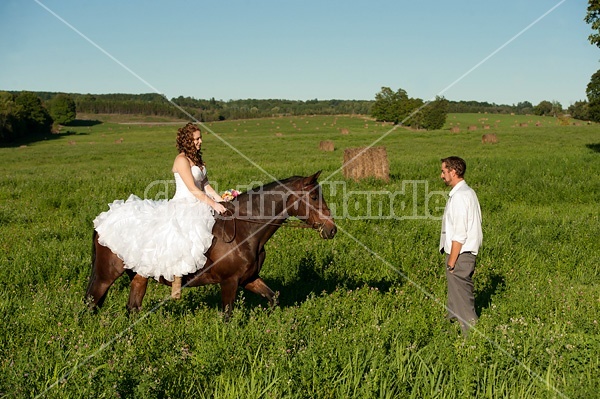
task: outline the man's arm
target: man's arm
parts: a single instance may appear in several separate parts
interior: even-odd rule
[[[456,241],[452,241],[452,245],[450,254],[448,260],[447,264],[447,268],[452,272],[453,272],[455,265],[463,245],[462,243]]]

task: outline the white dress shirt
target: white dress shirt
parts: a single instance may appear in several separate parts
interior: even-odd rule
[[[483,237],[481,225],[482,220],[480,207],[476,193],[462,180],[453,187],[449,194],[449,198],[444,211],[439,249],[445,253],[450,254],[453,240],[462,244],[461,253],[470,252],[476,256],[482,242]]]

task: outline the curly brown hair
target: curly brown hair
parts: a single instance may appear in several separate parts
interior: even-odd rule
[[[176,146],[179,152],[185,154],[194,164],[199,166],[203,166],[204,164],[201,151],[197,150],[194,144],[193,139],[193,133],[197,131],[201,132],[200,128],[194,124],[190,122],[183,127],[178,130],[176,141]]]

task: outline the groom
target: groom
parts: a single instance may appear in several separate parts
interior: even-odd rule
[[[475,306],[472,277],[475,269],[476,257],[482,242],[481,211],[476,193],[467,184],[464,179],[466,164],[464,160],[456,156],[441,159],[441,179],[452,188],[444,211],[439,249],[442,254],[446,254],[446,275],[448,287],[448,297],[447,301],[448,319],[460,321],[463,335],[467,335],[468,330],[476,323],[478,317],[475,311]]]

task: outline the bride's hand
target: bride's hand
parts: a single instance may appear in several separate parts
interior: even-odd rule
[[[222,214],[226,211],[226,209],[221,203],[217,202],[215,202],[215,204],[213,208],[217,213]]]

